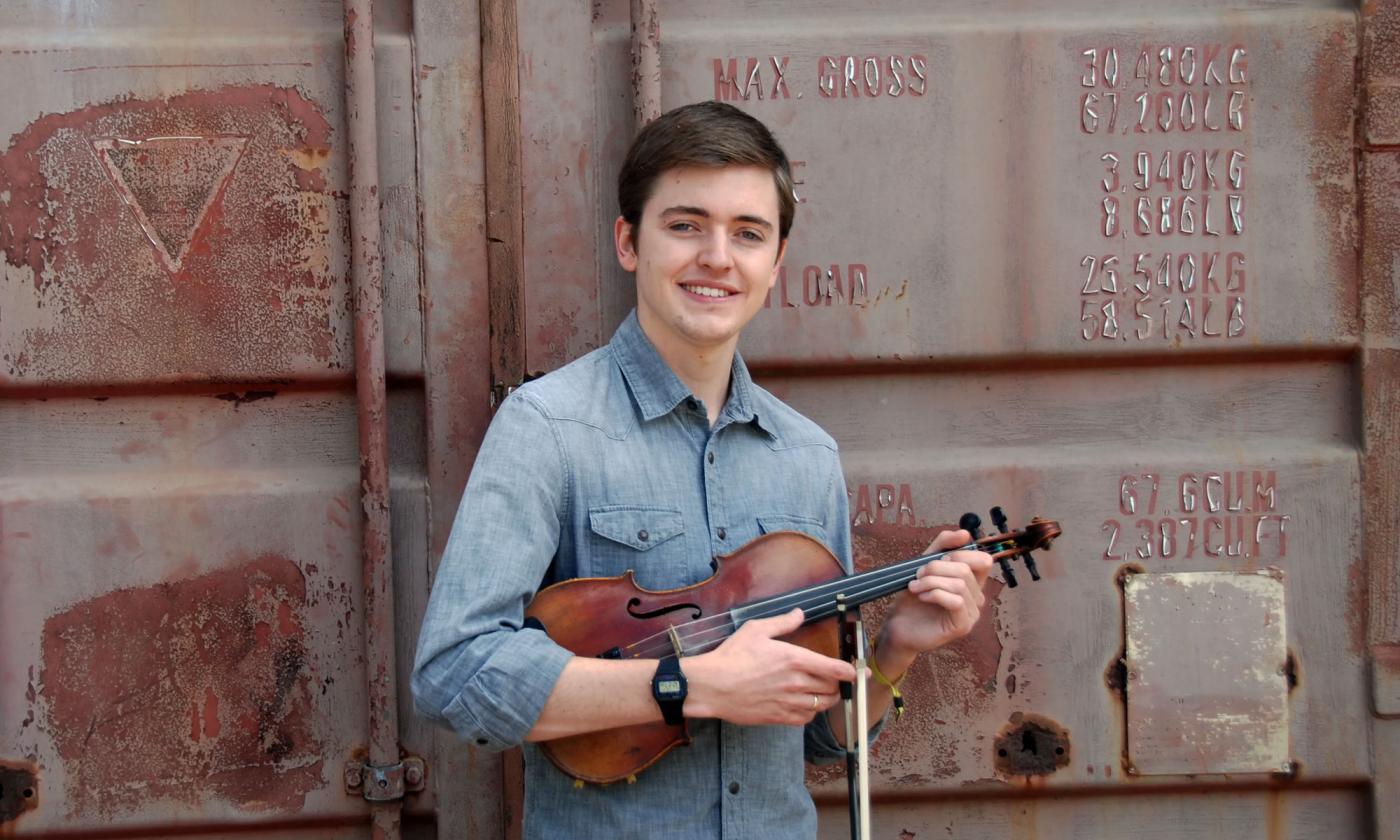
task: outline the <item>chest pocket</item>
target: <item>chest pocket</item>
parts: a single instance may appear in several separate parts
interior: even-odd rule
[[[782,513],[770,513],[757,516],[760,534],[766,534],[778,531],[797,531],[808,535],[826,544],[826,532],[822,523],[818,520],[812,518]]]
[[[591,508],[589,512],[590,540],[586,574],[601,577],[618,576],[632,569],[638,584],[647,589],[657,590],[675,588],[693,583],[686,574],[684,529],[682,514],[677,510],[659,507],[611,505]]]

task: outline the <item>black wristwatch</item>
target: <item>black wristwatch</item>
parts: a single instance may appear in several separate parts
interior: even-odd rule
[[[687,682],[681,670],[678,656],[669,656],[661,659],[652,681],[652,694],[661,710],[666,724],[674,726],[684,723],[683,705],[687,695]]]

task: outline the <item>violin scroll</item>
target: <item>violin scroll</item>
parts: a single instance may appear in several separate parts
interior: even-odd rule
[[[1027,527],[1021,530],[1009,530],[1007,517],[1000,506],[991,508],[990,516],[999,533],[983,537],[980,528],[980,517],[973,513],[964,514],[959,525],[971,532],[977,546],[988,552],[998,564],[1008,587],[1017,587],[1018,583],[1011,564],[1012,558],[1021,557],[1033,581],[1038,581],[1041,577],[1031,551],[1048,550],[1055,539],[1063,533],[1058,522],[1035,516]]]

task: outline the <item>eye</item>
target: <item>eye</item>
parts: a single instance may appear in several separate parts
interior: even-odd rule
[[[760,231],[753,229],[744,229],[739,232],[740,237],[749,242],[758,243],[765,241],[764,235]]]
[[[688,232],[697,231],[698,227],[691,222],[687,221],[677,221],[668,225],[666,229],[678,232]]]

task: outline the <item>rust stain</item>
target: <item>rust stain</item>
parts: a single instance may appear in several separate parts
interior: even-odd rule
[[[949,645],[939,655],[940,664],[936,682],[946,685],[950,680],[960,683],[970,691],[959,692],[958,703],[968,715],[985,705],[986,700],[997,691],[996,680],[1004,648],[996,628],[996,613],[1004,583],[991,577],[983,588],[986,599],[981,619],[969,635]],[[923,552],[937,535],[955,526],[944,524],[925,526],[899,525],[877,522],[853,527],[853,551],[857,569],[863,571],[907,559]],[[882,621],[888,602],[867,608],[868,614]],[[929,666],[925,657],[915,667],[917,671]]]
[[[354,8],[346,9],[344,29],[345,45],[347,61],[354,56],[356,52],[355,27],[358,15]]]
[[[0,760],[0,827],[13,822],[27,812],[38,809],[39,797],[38,775],[34,765],[27,762],[13,762]]]
[[[229,63],[182,63],[99,65],[69,68],[64,68],[61,72],[67,73],[135,69],[171,69],[244,68],[290,67],[311,68],[315,65],[311,62],[233,62]]]
[[[1266,792],[1265,823],[1265,833],[1267,840],[1283,840],[1288,837],[1286,809],[1287,804],[1286,799],[1282,792],[1276,789],[1272,789]]]
[[[1034,714],[1017,712],[1012,714],[1008,723],[999,731],[994,743],[995,756],[994,763],[997,772],[1002,778],[1044,776],[1069,765],[1071,758],[1071,748],[1068,730],[1050,718]]]
[[[1387,81],[1400,77],[1400,43],[1400,8],[1393,2],[1381,2],[1377,0],[1367,0],[1360,6],[1363,20],[1362,30],[1365,35],[1364,54],[1368,79]]]
[[[274,390],[250,390],[243,392],[231,392],[216,394],[214,398],[232,402],[236,406],[255,401],[274,398],[278,392]]]
[[[336,368],[348,363],[348,336],[337,333],[350,308],[337,243],[346,237],[339,196],[327,190],[323,174],[333,130],[317,104],[292,87],[249,85],[190,92],[163,99],[120,99],[40,117],[12,137],[0,160],[0,248],[8,268],[0,277],[10,328],[0,340],[0,376],[43,381],[225,378],[283,370],[295,363]],[[221,144],[237,146],[237,160]]]
[[[1318,45],[1311,58],[1311,89],[1309,93],[1312,132],[1303,153],[1307,160],[1309,178],[1315,187],[1320,214],[1318,232],[1330,247],[1326,251],[1331,257],[1329,275],[1338,279],[1331,284],[1335,291],[1336,312],[1349,316],[1338,326],[1348,335],[1358,335],[1360,328],[1360,297],[1356,259],[1359,233],[1357,223],[1356,163],[1353,155],[1354,121],[1354,42],[1351,34],[1355,23],[1348,21],[1336,25],[1331,31],[1318,33]]]
[[[990,578],[984,589],[986,600],[981,619],[969,635],[945,647],[935,656],[921,656],[909,672],[903,689],[911,699],[898,727],[887,729],[872,749],[872,767],[880,775],[899,786],[921,788],[936,780],[949,779],[959,775],[958,748],[967,733],[943,718],[951,713],[973,719],[990,709],[1000,690],[997,678],[1004,647],[998,632],[997,614],[1003,583]],[[852,528],[853,552],[857,571],[864,571],[920,555],[938,534],[954,527],[946,524],[930,525],[893,524],[878,520]],[[891,598],[862,608],[873,638],[889,609]],[[816,785],[838,781],[844,772],[839,766],[808,769],[808,783]]]
[[[250,811],[298,811],[308,791],[324,786],[322,748],[312,728],[312,679],[307,659],[303,614],[307,599],[305,578],[294,562],[271,553],[235,567],[184,580],[111,592],[75,605],[45,621],[39,696],[59,755],[67,769],[67,798],[75,813],[105,815],[134,811],[150,800],[177,800],[194,806],[213,796]]]
[[[1367,644],[1392,644],[1400,639],[1400,570],[1396,567],[1400,552],[1400,508],[1396,503],[1396,488],[1400,486],[1400,464],[1393,454],[1400,449],[1400,427],[1394,422],[1394,407],[1400,403],[1400,350],[1382,347],[1370,347],[1365,354],[1362,382],[1366,447],[1362,462],[1363,521],[1367,523],[1365,552],[1356,551],[1348,570],[1348,595],[1351,650],[1355,652],[1366,650]],[[1399,247],[1390,253],[1400,266]],[[1397,169],[1396,185],[1400,185],[1400,169]],[[1400,280],[1400,267],[1392,277]]]

